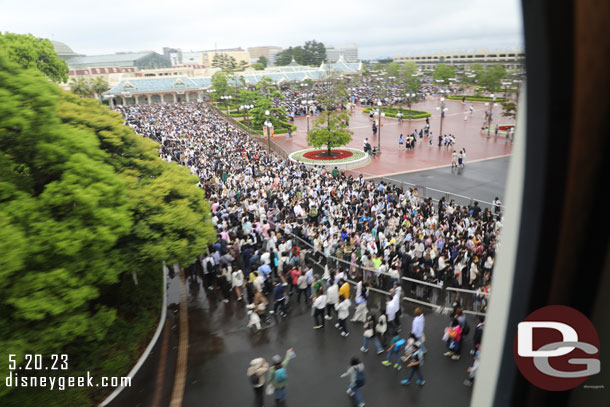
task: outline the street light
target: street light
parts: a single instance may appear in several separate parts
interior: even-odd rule
[[[269,120],[270,112],[271,111],[267,110],[265,112],[266,119],[264,123],[265,126],[267,131],[268,141],[268,147],[269,155],[271,150],[270,143],[270,129],[272,125],[272,122]]]
[[[411,121],[411,99],[415,97],[416,96],[415,93],[407,93],[406,95],[408,107],[409,107],[409,121]]]
[[[379,120],[378,133],[378,144],[377,153],[381,153],[380,143],[381,137],[381,132],[382,122],[381,120],[382,116],[385,116],[385,113],[382,113],[381,109],[382,103],[379,99],[378,104],[379,107],[377,112]]]
[[[445,105],[445,98],[442,96],[440,98],[440,105],[435,108],[441,112],[440,121],[440,126],[439,137],[443,137],[442,129],[443,127],[443,122],[444,116],[448,109]],[[442,91],[440,91],[441,93],[442,94]]]
[[[244,111],[245,115],[244,120],[248,120],[248,111],[254,107],[254,105],[250,104],[244,104],[246,105],[241,105],[239,108],[240,111]]]
[[[488,125],[487,138],[491,137],[490,136],[490,129],[492,118],[492,107],[496,105],[495,101],[496,99],[495,94],[491,94],[492,101],[490,102],[486,102],[485,105],[488,106],[489,106],[488,117]]]
[[[229,116],[229,111],[228,102],[231,98],[232,100],[232,96],[228,95],[225,95],[221,96],[221,99],[225,101],[225,103],[227,111],[227,115]]]

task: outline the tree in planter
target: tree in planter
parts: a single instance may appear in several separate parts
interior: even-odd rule
[[[503,109],[502,116],[505,117],[509,117],[514,119],[516,116],[517,111],[517,107],[516,103],[508,101],[506,102],[501,103]]]
[[[327,110],[323,112],[322,116],[314,121],[313,128],[307,133],[307,144],[319,149],[322,145],[327,147],[327,151],[326,155],[332,156],[332,148],[342,146],[348,144],[352,139],[353,132],[348,129],[349,124],[349,114],[343,110]]]

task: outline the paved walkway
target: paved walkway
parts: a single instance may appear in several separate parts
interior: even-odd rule
[[[414,120],[410,122],[406,120],[400,123],[395,119],[387,117],[382,118],[381,143],[382,153],[366,166],[353,171],[369,177],[384,176],[411,171],[418,171],[451,165],[451,151],[438,147],[438,138],[440,123],[440,115],[436,109],[439,104],[438,98],[431,98],[412,106],[413,110],[422,110],[431,112],[430,125],[435,138],[433,146],[429,146],[427,138],[419,139],[414,150],[398,150],[398,138],[401,133],[406,134],[425,127],[425,119]],[[443,121],[443,134],[456,134],[456,149],[466,148],[468,161],[500,157],[510,155],[512,150],[512,144],[506,145],[504,137],[496,137],[492,134],[489,139],[481,131],[485,116],[486,107],[483,102],[468,102],[474,106],[474,114],[464,121],[464,105],[459,101],[447,100],[445,106],[449,109]],[[378,140],[372,133],[372,124],[368,115],[363,113],[359,106],[352,115],[350,122],[350,128],[354,133],[352,142],[347,147],[362,149],[364,139],[368,137],[371,145],[377,146]],[[306,144],[307,122],[306,117],[297,117],[294,122],[298,129],[288,141],[284,136],[274,136],[274,141],[289,153],[310,147]],[[501,105],[493,109],[493,123],[514,124],[513,120],[501,117]],[[311,127],[316,117],[309,118]]]

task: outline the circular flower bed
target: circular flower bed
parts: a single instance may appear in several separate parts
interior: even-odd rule
[[[310,149],[298,151],[289,155],[291,160],[312,164],[330,165],[337,163],[347,163],[359,160],[365,158],[365,153],[361,150],[349,148],[344,148],[340,149],[331,149],[332,157],[327,156],[327,149]]]
[[[303,157],[308,159],[315,160],[326,160],[324,161],[333,160],[339,160],[353,156],[353,152],[346,150],[331,150],[331,156],[328,156],[328,150],[316,150],[314,151],[310,151],[303,154]]]

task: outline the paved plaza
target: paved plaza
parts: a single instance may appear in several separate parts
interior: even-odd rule
[[[440,114],[436,109],[440,102],[438,97],[429,97],[424,101],[412,105],[413,109],[431,112],[430,124],[434,137],[433,147],[429,145],[426,137],[418,140],[414,150],[398,149],[398,138],[401,133],[405,135],[425,127],[425,119],[399,122],[396,118],[382,117],[381,144],[381,154],[376,157],[366,166],[353,170],[354,173],[362,173],[365,177],[370,178],[443,167],[451,165],[451,151],[438,147],[438,138],[440,123]],[[454,134],[456,138],[455,150],[466,148],[468,162],[506,156],[512,153],[512,144],[505,144],[505,137],[495,137],[491,132],[491,137],[487,138],[487,133],[480,130],[484,125],[486,107],[484,102],[469,102],[465,105],[456,100],[446,100],[447,113],[443,121],[443,134]],[[377,136],[372,135],[372,123],[361,107],[357,107],[350,120],[350,129],[354,132],[352,141],[346,146],[354,148],[362,149],[364,140],[367,136],[373,148],[378,145]],[[294,121],[298,129],[291,139],[287,139],[283,136],[275,136],[274,141],[282,148],[289,153],[310,147],[306,143],[307,118],[297,116]],[[502,106],[493,107],[493,124],[514,124],[514,120],[501,116]],[[473,105],[474,113],[464,121],[464,108]],[[310,128],[317,116],[309,118]]]

